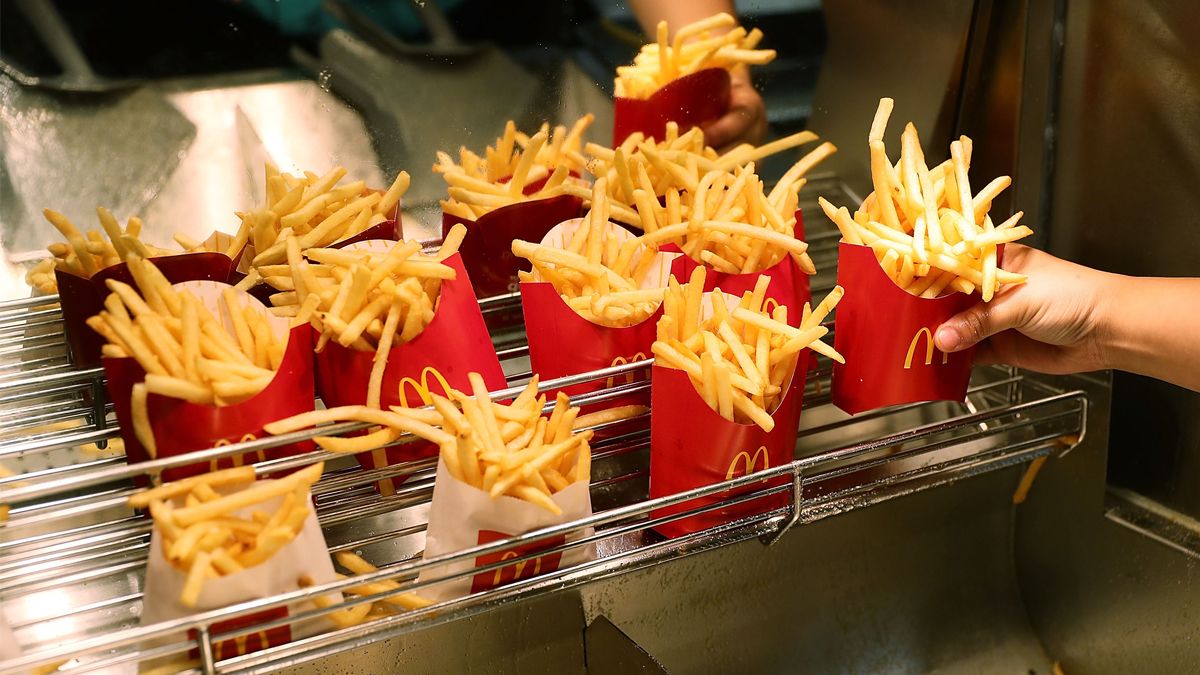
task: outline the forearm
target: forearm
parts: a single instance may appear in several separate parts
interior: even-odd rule
[[[1200,279],[1176,278],[1144,278],[1116,276],[1101,308],[1104,330],[1102,340],[1108,365],[1113,368],[1161,379],[1200,392]]]
[[[723,12],[736,16],[733,0],[628,0],[639,23],[646,35],[654,36],[659,21],[666,20],[673,36],[675,30],[684,25]]]

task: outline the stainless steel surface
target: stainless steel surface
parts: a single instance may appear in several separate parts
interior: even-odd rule
[[[7,77],[0,77],[0,131],[3,135],[5,181],[0,181],[0,239],[8,251],[19,253],[38,249],[55,240],[56,233],[42,217],[42,208],[54,208],[81,222],[95,223],[95,206],[106,205],[122,218],[140,212],[159,193],[195,138],[196,128],[156,90],[144,88],[99,99],[64,100],[50,93],[23,89]]]
[[[927,148],[948,148],[948,141],[954,130],[956,106],[964,75],[964,56],[975,3],[952,0],[901,0],[897,1],[827,0],[823,3],[829,44],[821,65],[809,128],[837,145],[840,150],[822,165],[840,176],[862,197],[870,191],[869,157],[865,140],[879,97],[890,96],[896,102],[886,141],[891,148],[898,148],[904,121],[915,123]]]
[[[1052,252],[1089,265],[1129,275],[1200,276],[1200,231],[1191,215],[1200,207],[1200,196],[1195,188],[1200,179],[1200,105],[1200,50],[1186,34],[1187,27],[1200,20],[1200,7],[1192,2],[1096,0],[1070,6],[1062,107],[1062,127],[1050,248]],[[1114,391],[1113,447],[1110,478],[1121,486],[1133,489],[1200,519],[1200,394],[1134,376],[1117,376]]]
[[[1016,546],[1021,589],[1034,626],[1050,654],[1062,660],[1066,673],[1193,673],[1200,662],[1200,524],[1200,394],[1120,372],[1113,377],[1111,430],[1099,425],[1084,445],[1107,444],[1108,454],[1078,451],[1046,467],[1018,516]],[[1194,131],[1200,120],[1200,54],[1187,29],[1200,20],[1200,6],[1186,1],[1092,0],[1069,3],[1048,246],[1053,253],[1096,267],[1133,275],[1198,276],[1200,236],[1191,215],[1199,205],[1195,186],[1200,177],[1200,144]],[[1037,146],[1037,135],[1023,140]]]
[[[871,617],[882,609],[860,594],[885,591],[870,576],[854,575],[835,589],[815,569],[841,570],[850,540],[862,546],[850,557],[935,578],[895,585],[907,620],[921,607],[928,588],[951,590],[953,575],[926,575],[934,559],[960,551],[967,588],[941,626],[957,629],[932,647],[926,637],[897,651],[893,671],[915,664],[1041,666],[1045,661],[1020,620],[1004,550],[1008,503],[984,486],[1000,480],[1009,491],[1017,464],[1066,451],[1088,426],[1089,396],[1073,378],[1040,378],[999,368],[977,370],[967,406],[941,403],[904,406],[850,419],[828,405],[828,363],[822,362],[811,374],[796,461],[723,484],[653,501],[646,499],[646,427],[596,447],[593,517],[432,560],[419,561],[432,476],[432,460],[367,472],[341,457],[315,490],[320,518],[331,550],[358,550],[375,562],[390,563],[369,578],[396,578],[405,590],[419,590],[445,576],[417,582],[416,573],[520,543],[595,526],[596,534],[562,548],[596,542],[600,557],[593,561],[416,612],[392,616],[215,664],[219,672],[261,672],[288,666],[363,672],[388,672],[428,645],[443,646],[479,634],[484,662],[466,653],[461,663],[506,673],[524,669],[579,672],[585,619],[604,614],[673,672],[785,669],[791,658],[819,659],[824,667],[880,664],[863,643],[891,644],[895,626]],[[353,582],[339,582],[151,626],[137,627],[148,524],[124,508],[130,477],[166,466],[245,451],[270,441],[257,441],[129,467],[119,463],[76,463],[0,481],[0,502],[12,505],[10,519],[0,530],[0,594],[6,614],[29,656],[0,666],[1,672],[75,656],[80,672],[129,664],[140,658],[183,652],[197,644],[185,634],[240,614],[345,587]],[[31,375],[14,366],[12,385],[0,380],[0,400],[14,399],[8,411],[61,402],[83,425],[0,442],[0,458],[24,461],[114,434],[111,420],[100,430],[79,394],[98,382],[99,373]],[[802,479],[802,502],[679,539],[663,540],[650,532],[652,509],[744,486],[756,491],[700,510],[792,489],[788,486],[764,489],[760,480],[774,475]],[[822,631],[838,625],[856,637],[835,648],[782,616],[794,617],[794,602],[780,602],[786,587],[828,602]],[[369,486],[378,477],[412,473],[395,495],[381,499]],[[813,224],[813,255],[828,258],[836,243],[825,225]],[[327,456],[313,452],[303,457],[257,464],[260,472],[302,464]],[[753,541],[776,533],[795,516],[799,524],[775,548]],[[699,649],[696,640],[718,627],[738,637]],[[925,505],[912,516],[906,508],[865,509],[901,497],[899,504]],[[528,367],[509,360],[510,384],[518,384]],[[997,634],[982,634],[984,613],[1005,627]],[[791,638],[793,647],[761,650],[757,644]],[[829,194],[838,187],[829,180],[813,182],[814,193]],[[512,298],[485,302],[484,311],[500,311]],[[828,271],[814,283],[818,295],[833,279]],[[151,651],[139,646],[152,638],[167,642]],[[505,338],[515,359],[525,358],[511,338]],[[946,500],[961,505],[947,521]],[[28,301],[3,316],[30,312]],[[870,522],[870,530],[836,524]],[[853,619],[870,619],[851,629],[843,625]],[[924,635],[922,624],[912,623],[910,633]],[[515,652],[500,648],[515,640]],[[599,399],[628,389],[596,394]],[[582,378],[606,377],[601,370]]]

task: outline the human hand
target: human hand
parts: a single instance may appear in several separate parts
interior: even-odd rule
[[[759,93],[755,90],[751,81],[748,68],[740,66],[731,71],[730,107],[726,114],[720,118],[703,126],[706,144],[723,152],[741,143],[759,144],[767,133],[767,120],[764,102]]]
[[[1017,244],[1007,244],[1004,250],[1003,269],[1027,275],[1028,282],[1006,287],[989,303],[979,303],[942,324],[935,335],[936,346],[944,352],[960,351],[979,344],[973,361],[978,364],[1004,363],[1040,372],[1056,374],[1092,371],[1111,367],[1106,352],[1104,305],[1117,276],[1064,261],[1042,251]]]

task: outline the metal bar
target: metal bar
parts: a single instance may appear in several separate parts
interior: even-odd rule
[[[787,532],[801,520],[801,515],[804,503],[803,498],[803,472],[796,468],[792,477],[792,499],[790,507],[790,516],[779,528],[776,532],[766,537],[763,542],[767,547],[771,547],[778,543]]]
[[[5,313],[37,306],[59,303],[59,294],[35,296],[25,298],[9,300],[0,302],[0,313]]]
[[[10,504],[33,500],[62,492],[131,478],[135,476],[157,474],[164,470],[294,443],[310,439],[316,436],[356,431],[371,426],[364,423],[347,423],[192,452],[172,457],[152,460],[125,467],[115,467],[83,476],[66,477],[38,484],[17,487],[0,494],[0,501]],[[555,389],[632,372],[652,366],[653,358],[546,381],[539,384],[542,390]],[[0,458],[65,447],[115,437],[117,432],[116,427],[77,436],[78,443],[57,442],[46,444],[19,444],[0,450]],[[276,463],[258,463],[255,467],[268,467],[260,473],[305,465],[338,457],[336,453],[316,452]],[[578,398],[581,403],[606,400],[629,392],[647,388],[649,383],[642,381],[613,394],[618,390]],[[494,401],[512,398],[520,393],[521,387],[510,387],[491,394]],[[0,488],[19,481],[19,476],[0,480]]]

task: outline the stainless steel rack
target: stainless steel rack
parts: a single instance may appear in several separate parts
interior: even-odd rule
[[[132,671],[138,662],[162,659],[196,672],[258,673],[321,659],[374,642],[603,578],[756,537],[768,545],[796,526],[1075,447],[1087,429],[1088,396],[1069,378],[1044,378],[1006,367],[976,368],[966,402],[910,404],[847,417],[829,405],[829,362],[822,360],[810,371],[795,461],[727,482],[659,499],[648,499],[648,415],[594,448],[593,516],[430,560],[421,560],[435,459],[363,471],[351,458],[323,452],[254,464],[260,474],[326,460],[326,475],[314,490],[318,515],[331,551],[354,550],[381,567],[376,573],[152,625],[140,626],[141,588],[151,524],[124,506],[135,478],[168,468],[252,451],[316,435],[306,432],[221,447],[129,466],[117,446],[118,427],[104,396],[102,370],[74,370],[67,359],[56,299],[48,297],[0,304],[0,463],[19,474],[0,480],[0,503],[10,506],[9,518],[0,529],[0,601],[26,656],[0,663],[0,672],[23,672],[32,667],[58,663],[71,672]],[[388,579],[400,582],[399,590],[344,602],[335,609],[429,587],[436,583],[587,545],[596,545],[595,559],[417,611],[373,616],[367,622],[223,660],[215,658],[214,643],[286,623],[311,620],[328,610],[311,610],[231,632],[214,633],[213,625],[370,581]],[[788,505],[672,540],[653,533],[655,525],[785,492]],[[498,327],[493,333],[511,388],[493,394],[505,398],[530,377],[524,336],[519,327]],[[817,297],[833,286],[837,233],[810,223],[807,238],[820,273],[813,282]],[[444,570],[450,563],[561,535],[567,544],[451,575]],[[601,379],[646,368],[649,360],[542,383],[548,388]],[[515,295],[480,301],[486,317],[511,315],[520,302]],[[587,404],[646,389],[647,382],[634,382],[578,398]],[[381,477],[407,476],[393,495],[381,497],[372,486]],[[667,517],[656,515],[658,508],[687,503],[689,510]],[[827,196],[838,186],[830,179],[812,182]],[[363,425],[345,424],[321,433],[353,431]]]

